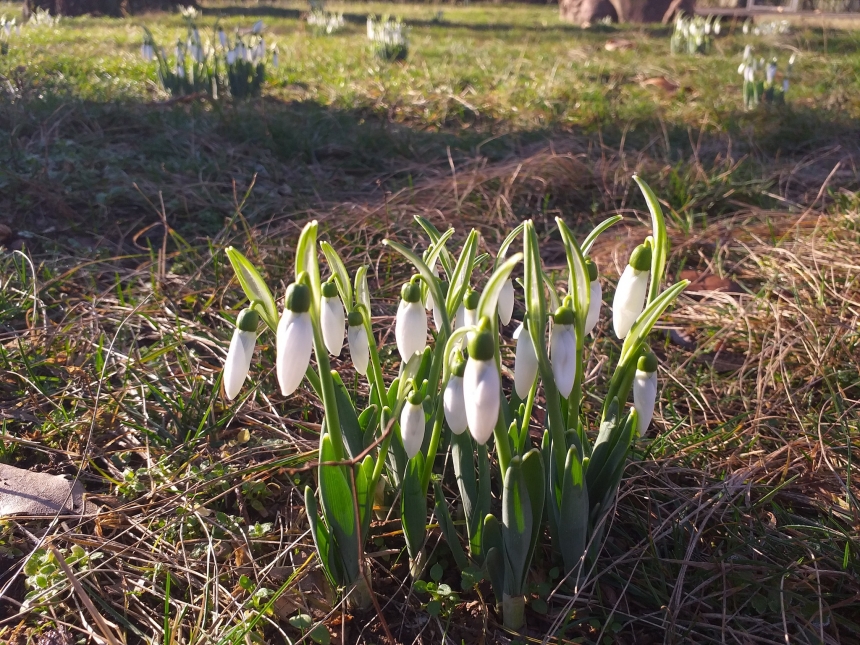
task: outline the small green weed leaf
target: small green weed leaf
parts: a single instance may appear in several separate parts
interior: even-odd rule
[[[427,603],[426,608],[427,613],[434,617],[440,615],[442,606],[440,600],[433,599]]]
[[[318,624],[312,629],[310,631],[308,635],[312,640],[320,645],[329,645],[331,641],[331,635],[327,628],[323,624]]]
[[[308,629],[312,626],[313,622],[312,617],[307,614],[297,614],[297,615],[290,617],[289,620],[290,625],[297,629],[304,631]]]
[[[430,572],[431,578],[438,583],[441,579],[444,573],[442,566],[438,562],[431,567]]]

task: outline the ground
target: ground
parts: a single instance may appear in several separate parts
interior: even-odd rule
[[[851,466],[860,456],[860,193],[860,33],[796,27],[781,36],[746,37],[738,24],[725,23],[710,56],[670,56],[668,28],[595,26],[587,30],[559,22],[555,6],[346,4],[344,31],[328,37],[310,34],[302,18],[304,4],[204,4],[200,26],[248,27],[262,17],[267,41],[281,52],[261,98],[248,101],[172,100],[157,88],[154,67],[139,56],[144,24],[166,48],[185,32],[179,14],[72,19],[11,34],[0,68],[0,234],[0,461],[45,472],[77,475],[104,511],[95,522],[50,524],[50,544],[70,555],[76,544],[88,557],[74,565],[82,586],[76,591],[57,578],[59,596],[21,612],[36,577],[19,570],[50,522],[6,520],[0,529],[0,640],[17,643],[104,642],[81,597],[85,594],[126,642],[286,642],[302,634],[288,619],[307,612],[339,642],[384,643],[386,626],[397,642],[504,643],[548,636],[562,642],[852,643],[860,629],[858,487]],[[585,587],[555,590],[551,550],[537,552],[525,633],[518,637],[502,630],[487,583],[465,590],[434,524],[429,533],[435,574],[459,592],[458,601],[433,618],[424,609],[430,598],[411,589],[397,519],[372,525],[371,563],[381,612],[349,612],[328,594],[315,564],[300,491],[311,481],[321,415],[313,395],[280,397],[272,370],[273,348],[265,343],[252,368],[255,393],[241,406],[229,406],[215,386],[242,296],[222,250],[232,243],[258,262],[276,293],[282,295],[298,230],[313,218],[354,269],[369,263],[378,337],[391,350],[390,326],[405,269],[380,243],[388,236],[419,245],[414,214],[457,229],[453,246],[474,226],[491,253],[514,223],[532,217],[542,234],[544,262],[561,270],[564,260],[553,218],[561,215],[579,232],[614,212],[626,219],[594,252],[608,299],[631,247],[645,236],[646,207],[630,177],[637,170],[662,198],[671,227],[670,276],[696,280],[651,338],[661,360],[662,401],[650,436],[636,444],[602,552]],[[737,68],[746,43],[763,57],[798,55],[786,105],[744,111]],[[368,51],[364,23],[367,13],[400,15],[412,28],[407,61],[385,64]],[[603,384],[600,362],[619,353],[605,311],[593,349],[594,388]],[[17,5],[0,5],[0,14],[16,15]]]

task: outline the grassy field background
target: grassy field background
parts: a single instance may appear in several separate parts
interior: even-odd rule
[[[173,101],[156,87],[154,68],[140,57],[143,24],[167,47],[185,32],[179,14],[65,19],[56,27],[23,28],[0,61],[0,141],[0,291],[0,462],[79,477],[105,512],[87,523],[7,520],[0,523],[0,641],[14,643],[104,642],[81,598],[85,593],[125,642],[196,643],[296,642],[303,636],[289,619],[308,613],[338,642],[383,643],[386,627],[399,643],[577,642],[590,643],[854,643],[860,630],[860,491],[851,465],[860,457],[860,33],[797,27],[787,35],[754,38],[727,22],[709,57],[670,56],[667,27],[567,26],[552,6],[331,4],[348,19],[342,33],[314,37],[301,19],[304,4],[204,4],[201,26],[247,27],[261,17],[281,56],[260,99],[245,102]],[[318,443],[320,408],[313,398],[278,396],[270,345],[255,358],[253,394],[229,406],[214,387],[242,297],[222,250],[232,243],[262,265],[270,284],[282,294],[297,232],[314,218],[354,268],[370,263],[378,336],[392,352],[390,329],[403,268],[379,243],[392,236],[417,245],[414,214],[457,229],[456,242],[475,226],[491,252],[516,222],[532,217],[542,231],[544,260],[561,268],[564,254],[552,221],[558,214],[580,230],[616,211],[627,219],[595,252],[609,295],[631,248],[643,238],[646,207],[629,177],[640,172],[663,199],[674,242],[669,274],[697,280],[654,336],[664,390],[653,431],[629,464],[605,546],[588,582],[576,595],[554,589],[550,551],[537,553],[525,634],[502,631],[486,584],[459,592],[459,601],[438,617],[426,614],[427,595],[412,591],[397,519],[373,525],[372,567],[381,613],[352,615],[327,592],[316,568],[301,496]],[[798,54],[787,106],[744,112],[737,66],[746,43],[763,56]],[[89,560],[75,565],[80,591],[58,577],[56,597],[24,605],[33,580],[20,567],[46,534],[57,549],[83,548]],[[410,58],[395,66],[375,60],[367,46],[364,21],[367,13],[400,15],[412,26]],[[435,528],[429,531],[433,562],[456,591],[460,577]],[[620,351],[604,316],[591,360],[594,367]],[[18,5],[0,4],[0,14],[16,15]]]

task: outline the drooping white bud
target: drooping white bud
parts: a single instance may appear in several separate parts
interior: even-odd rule
[[[648,282],[650,276],[651,250],[649,246],[640,245],[634,251],[627,266],[619,280],[613,301],[613,325],[616,336],[620,339],[624,339],[627,335],[638,317],[643,311],[647,294]]]
[[[505,326],[509,324],[512,317],[515,301],[515,294],[512,280],[509,278],[504,283],[498,298],[498,312],[501,324]]]
[[[411,399],[407,399],[401,412],[400,423],[401,436],[406,454],[410,459],[416,455],[420,450],[423,442],[425,430],[425,417],[423,407],[420,403],[413,403]]]
[[[462,375],[465,373],[465,362],[460,361],[461,365],[456,366],[452,375],[449,379],[443,394],[443,406],[445,417],[449,427],[454,434],[460,434],[465,431],[468,426],[468,421],[466,416],[466,412],[464,392],[464,380]]]
[[[655,355],[649,352],[639,359],[633,383],[634,408],[637,412],[638,418],[637,432],[639,436],[644,436],[652,420],[656,402],[657,392],[657,360]]]
[[[285,309],[278,325],[276,337],[276,361],[277,375],[283,396],[287,396],[293,393],[301,382],[309,364],[313,343],[313,330],[309,312],[310,306],[310,290],[305,285],[293,283],[287,290]]]
[[[363,376],[367,373],[369,361],[369,343],[366,331],[363,322],[363,315],[357,310],[350,313],[348,319],[348,331],[347,335],[350,354],[356,372]]]
[[[324,342],[329,353],[335,356],[339,356],[342,349],[344,337],[345,314],[343,306],[338,294],[336,284],[327,281],[322,287],[322,293],[320,307],[320,321]]]
[[[482,329],[473,336],[468,345],[469,355],[463,377],[463,385],[466,416],[471,435],[480,445],[484,445],[492,434],[497,422],[500,409],[501,382],[495,359],[495,344],[485,319],[482,323]]]
[[[402,360],[407,363],[416,352],[423,351],[426,346],[427,328],[427,319],[425,311],[420,301],[420,289],[418,285],[410,282],[404,285],[401,293],[402,297],[397,313],[395,323],[395,334],[396,344]]]
[[[525,323],[521,323],[513,334],[516,344],[514,370],[514,383],[517,396],[524,401],[528,396],[537,376],[539,365],[533,341]]]
[[[569,397],[574,384],[577,368],[577,354],[576,335],[574,327],[574,313],[572,309],[566,306],[562,306],[556,311],[550,339],[550,357],[553,374],[559,393],[563,398]]]
[[[238,394],[248,374],[256,342],[259,316],[253,309],[245,309],[239,315],[225,362],[223,379],[225,394],[229,400],[234,399]]]
[[[584,328],[585,335],[591,333],[599,320],[601,305],[602,307],[602,288],[598,276],[598,271],[595,263],[588,259],[586,263],[589,274],[590,289],[589,309],[587,313]]]

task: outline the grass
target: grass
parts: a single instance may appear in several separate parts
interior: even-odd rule
[[[259,262],[282,294],[297,231],[313,217],[354,268],[370,263],[377,331],[387,346],[402,266],[378,244],[390,235],[415,244],[414,214],[457,227],[457,241],[474,225],[491,251],[512,224],[531,216],[542,230],[545,262],[564,264],[552,218],[560,214],[576,227],[618,211],[629,220],[594,253],[609,288],[640,233],[645,207],[629,178],[638,169],[665,201],[673,237],[672,276],[684,270],[731,281],[730,292],[692,289],[653,338],[665,390],[653,435],[630,462],[601,557],[577,595],[554,589],[551,553],[537,553],[525,638],[594,643],[673,642],[852,643],[860,627],[858,488],[851,464],[860,457],[860,266],[860,201],[856,168],[860,87],[860,34],[806,29],[755,44],[762,54],[792,47],[801,51],[786,108],[743,113],[737,67],[746,38],[729,27],[710,57],[670,56],[666,28],[577,28],[558,22],[555,8],[523,5],[444,7],[425,5],[330,5],[348,19],[342,33],[315,38],[299,18],[302,5],[210,5],[202,23],[249,26],[261,16],[282,54],[261,99],[249,102],[169,101],[154,84],[154,70],[139,57],[142,23],[166,44],[184,31],[179,15],[66,19],[55,28],[24,29],[1,64],[0,211],[13,236],[0,258],[0,455],[4,463],[78,476],[104,512],[89,522],[10,519],[0,524],[0,641],[23,644],[49,638],[93,642],[119,633],[126,642],[194,643],[287,642],[303,634],[289,619],[308,613],[341,642],[384,643],[385,624],[398,642],[507,642],[485,584],[464,591],[447,616],[429,617],[423,608],[431,598],[410,588],[398,521],[374,523],[372,569],[382,614],[351,615],[331,598],[316,567],[300,490],[312,480],[321,410],[311,395],[277,396],[271,345],[258,351],[246,399],[228,406],[217,391],[220,368],[241,296],[222,250],[233,243]],[[91,557],[72,565],[80,586],[57,577],[58,595],[21,610],[29,587],[19,569],[25,555],[49,546],[69,552],[78,544]],[[396,13],[412,26],[408,62],[389,66],[372,57],[363,31],[365,14]],[[429,542],[443,580],[459,591],[460,579],[435,528]],[[600,361],[619,350],[604,321],[592,354],[596,386],[603,382]],[[667,94],[641,82],[662,75],[680,87]],[[632,40],[632,50],[606,51],[608,39]],[[93,620],[85,597],[105,619]]]

